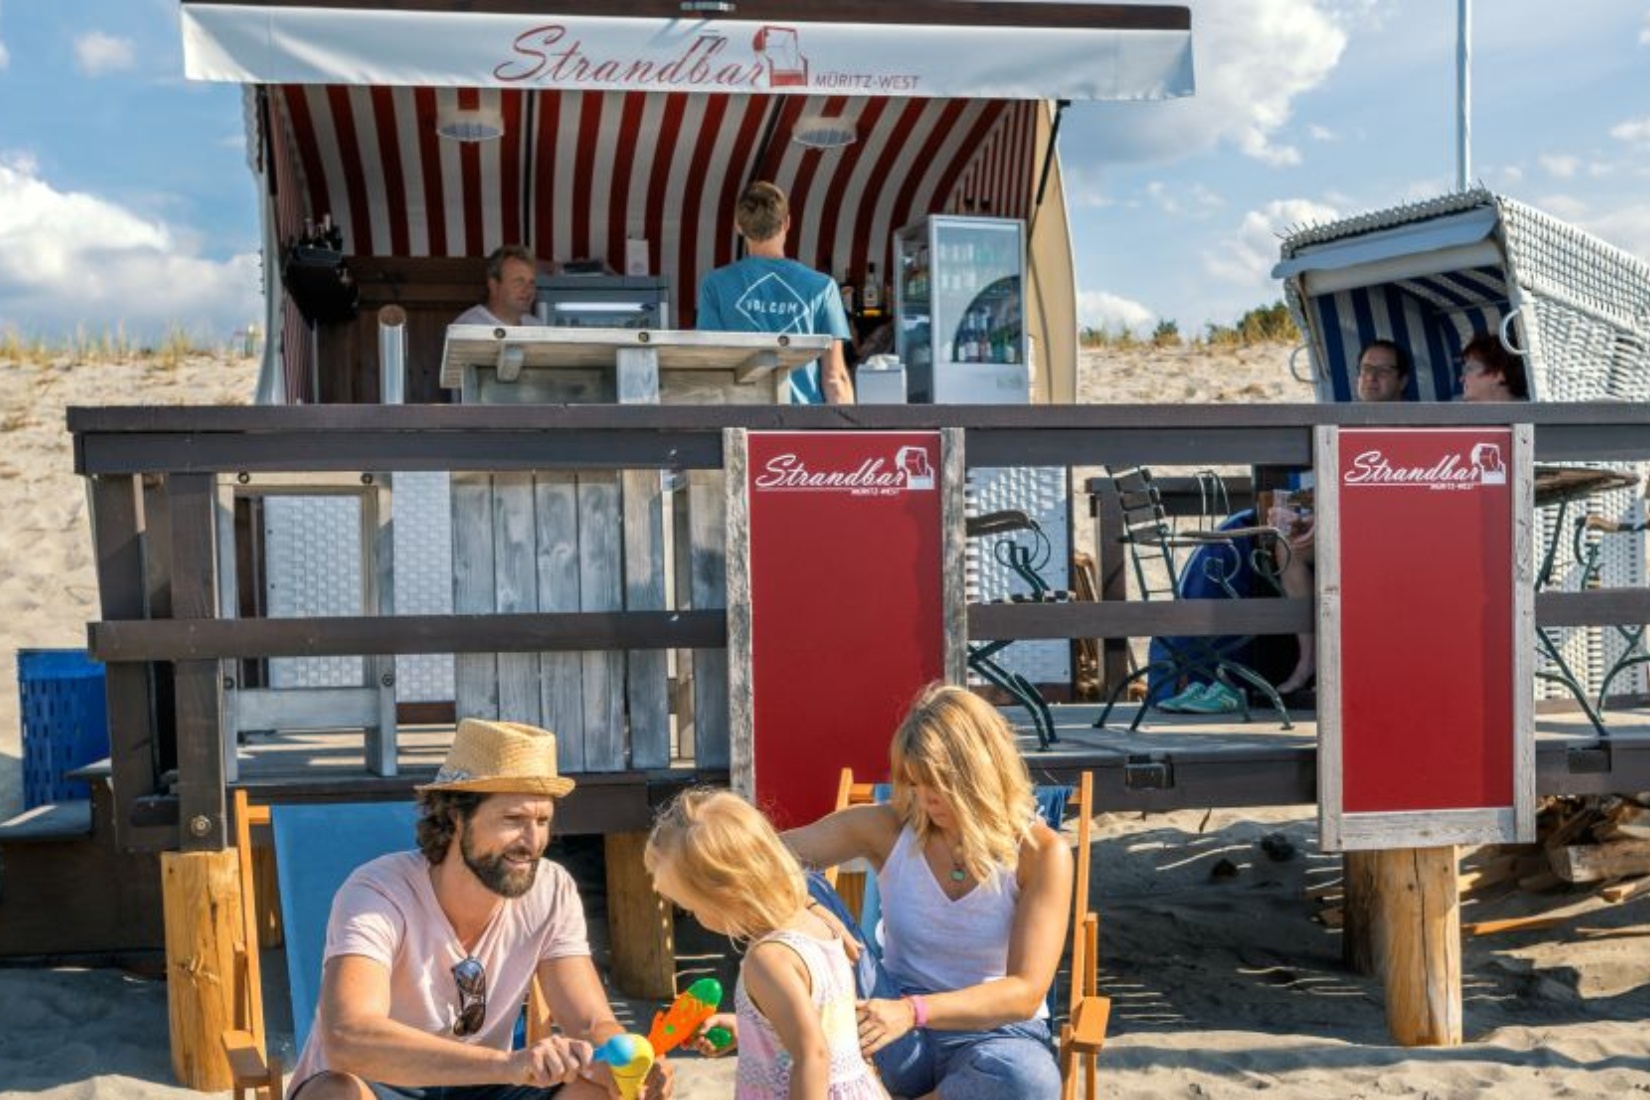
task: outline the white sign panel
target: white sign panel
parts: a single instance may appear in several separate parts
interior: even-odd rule
[[[562,16],[184,4],[182,20],[186,75],[192,79],[254,83],[402,85],[613,91],[812,94],[940,98],[1120,100],[1172,98],[1193,93],[1190,31],[1045,28],[597,18]]]

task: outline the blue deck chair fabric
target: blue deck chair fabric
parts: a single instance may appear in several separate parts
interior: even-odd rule
[[[416,805],[409,802],[270,805],[270,819],[274,838],[296,1050],[302,1051],[311,1028],[320,990],[326,930],[334,895],[353,870],[379,856],[415,848]]]

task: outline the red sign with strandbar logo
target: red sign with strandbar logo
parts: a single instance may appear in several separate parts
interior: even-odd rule
[[[1343,810],[1354,813],[1508,807],[1514,803],[1514,658],[1512,433],[1505,428],[1465,430],[1343,430],[1339,436],[1338,485],[1341,606],[1340,663]]]
[[[781,828],[808,823],[832,809],[839,769],[850,765],[858,777],[887,780],[889,743],[904,710],[920,687],[944,674],[943,544],[938,432],[866,433],[750,433],[748,437],[753,743],[756,801]]]

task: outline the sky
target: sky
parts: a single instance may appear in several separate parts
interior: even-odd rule
[[[1455,93],[1456,7],[1452,0],[1192,0],[1197,95],[1168,103],[1074,104],[1062,125],[1061,152],[1071,213],[1081,324],[1142,332],[1168,318],[1189,336],[1282,296],[1270,273],[1284,229],[1445,193],[1456,181]],[[257,194],[247,164],[240,88],[184,81],[176,0],[0,0],[0,330],[47,339],[120,333],[141,342],[179,330],[206,342],[226,341],[262,316]],[[1650,262],[1650,0],[1476,0],[1472,42],[1472,180],[1570,221]]]

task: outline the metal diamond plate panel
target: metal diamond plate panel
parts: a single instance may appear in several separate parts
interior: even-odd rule
[[[359,503],[354,497],[314,497],[279,495],[265,499],[264,524],[268,616],[272,618],[356,615],[362,614],[362,592]],[[277,688],[359,686],[363,681],[362,660],[353,657],[275,658],[269,662],[271,686]]]
[[[1590,515],[1630,524],[1643,520],[1645,503],[1637,487],[1608,492],[1572,505],[1564,511],[1550,590],[1575,591],[1585,583],[1583,565],[1577,561],[1573,543],[1577,522]],[[1625,643],[1617,629],[1606,627],[1551,628],[1548,633],[1558,644],[1559,650],[1591,697],[1596,697],[1606,673],[1625,652]],[[1644,587],[1646,578],[1644,533],[1619,534],[1602,540],[1601,568],[1595,585],[1605,588]],[[1611,679],[1610,695],[1643,695],[1646,689],[1645,666],[1640,665]],[[1538,509],[1539,553],[1551,544],[1560,512],[1555,506]],[[1571,695],[1564,685],[1544,679],[1537,679],[1537,698],[1571,699]],[[1609,466],[1643,475],[1650,472],[1649,464]],[[1538,654],[1538,667],[1551,670],[1551,662]]]
[[[443,472],[396,473],[393,478],[394,601],[396,614],[449,614],[453,611],[450,476]],[[396,660],[398,700],[406,701],[446,701],[454,699],[453,657],[447,654],[399,655]]]
[[[1007,509],[1022,510],[1040,525],[1048,541],[1046,551],[1036,547],[1033,562],[1044,581],[1054,590],[1069,590],[1071,553],[1067,470],[1060,467],[1028,467],[1020,468],[982,468],[970,470],[965,492],[969,516]],[[1018,539],[1022,546],[1033,547],[1025,532],[969,539],[967,544],[966,589],[969,602],[985,602],[1029,594],[1032,586],[1012,569],[1007,552],[999,552],[1000,544]],[[1062,640],[1017,642],[1003,650],[998,662],[1037,684],[1065,685],[1072,681],[1070,642]]]

